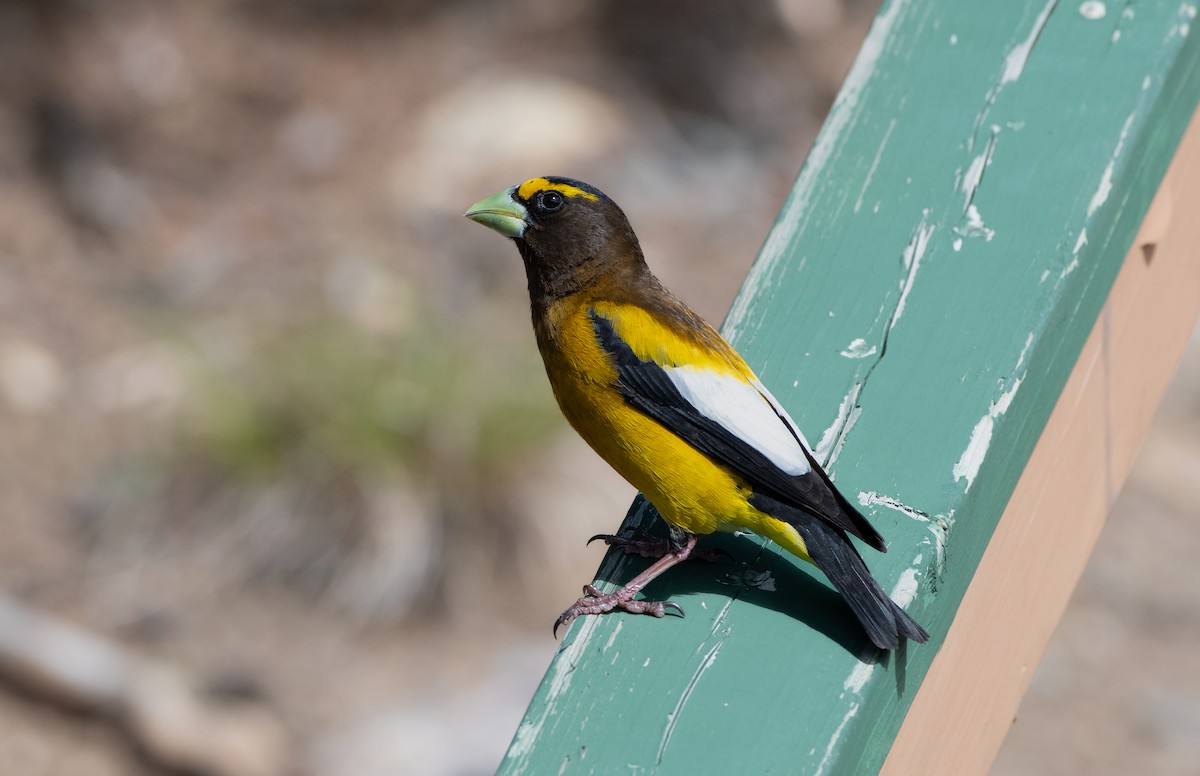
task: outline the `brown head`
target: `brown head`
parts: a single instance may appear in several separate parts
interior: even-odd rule
[[[472,206],[464,215],[515,241],[524,262],[535,314],[550,304],[599,283],[638,281],[649,275],[638,241],[625,215],[615,203],[595,187],[569,178],[548,176],[531,179],[498,193]]]

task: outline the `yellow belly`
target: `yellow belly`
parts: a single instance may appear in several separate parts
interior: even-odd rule
[[[539,331],[539,343],[556,400],[569,422],[591,447],[609,464],[647,497],[666,521],[689,533],[703,535],[719,531],[731,531],[741,528],[770,539],[804,560],[810,560],[801,535],[791,526],[754,508],[748,500],[752,493],[750,486],[733,472],[704,455],[661,424],[631,407],[616,389],[616,372],[596,341],[594,331],[584,309],[577,307],[572,313],[556,319],[552,335],[545,329]]]

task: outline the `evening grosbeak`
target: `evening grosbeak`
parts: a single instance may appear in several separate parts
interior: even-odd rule
[[[882,649],[896,649],[904,637],[924,643],[929,635],[888,596],[870,574],[848,534],[883,552],[884,539],[833,485],[794,422],[727,341],[662,285],[647,267],[637,239],[624,213],[604,193],[582,182],[562,177],[539,177],[503,191],[472,206],[465,215],[515,241],[526,269],[536,338],[555,397],[569,422],[594,450],[649,499],[670,527],[669,541],[598,536],[628,552],[655,556],[658,560],[615,593],[604,594],[587,584],[584,596],[562,614],[554,629],[579,615],[605,613],[618,609],[660,617],[676,604],[635,598],[639,591],[661,573],[692,555],[699,535],[743,529],[769,539],[822,570],[851,607],[872,642]]]

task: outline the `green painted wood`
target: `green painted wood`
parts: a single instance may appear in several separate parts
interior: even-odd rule
[[[1200,95],[1200,41],[1195,0],[1138,3],[1029,1],[980,4],[945,0],[893,0],[882,8],[794,187],[724,324],[726,332],[804,429],[843,490],[860,501],[891,545],[888,555],[863,552],[880,581],[933,633],[932,641],[883,658],[871,650],[846,609],[818,572],[748,537],[716,537],[739,562],[676,568],[649,588],[651,597],[669,597],[687,608],[686,620],[619,615],[575,621],[501,763],[500,774],[718,773],[857,774],[878,771],[1099,310]],[[630,578],[644,563],[609,554],[597,577],[611,586]],[[627,524],[655,524],[650,509],[635,503]]]

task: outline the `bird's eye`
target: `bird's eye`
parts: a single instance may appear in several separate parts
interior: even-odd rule
[[[551,190],[543,193],[540,198],[540,205],[542,209],[548,212],[553,212],[561,209],[565,203],[565,199],[561,193]]]

